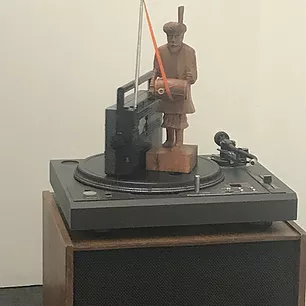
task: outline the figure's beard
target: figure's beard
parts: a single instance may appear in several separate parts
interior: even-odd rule
[[[172,52],[178,52],[180,50],[181,46],[181,44],[176,44],[168,43],[168,47],[171,53]]]

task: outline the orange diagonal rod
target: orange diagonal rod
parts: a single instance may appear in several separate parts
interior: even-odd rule
[[[164,82],[166,91],[169,98],[172,99],[172,97],[168,82],[164,68],[160,54],[157,44],[153,29],[149,15],[147,7],[145,1],[144,2],[144,6],[149,29],[154,47],[156,55],[159,65]]]

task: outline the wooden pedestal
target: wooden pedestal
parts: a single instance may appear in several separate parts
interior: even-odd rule
[[[72,233],[66,227],[52,194],[46,191],[43,195],[43,276],[44,306],[117,306],[154,305],[225,306],[267,305],[272,306],[305,306],[304,294],[305,290],[305,232],[293,222],[275,222],[270,229],[262,231],[232,227],[214,226],[178,229],[155,229],[151,235],[149,231],[128,231],[112,233]]]
[[[197,163],[198,147],[197,145],[184,145],[180,147],[168,148],[160,147],[154,148],[147,152],[146,157],[146,166],[147,170],[160,171],[173,172],[186,173],[190,173],[193,169]]]

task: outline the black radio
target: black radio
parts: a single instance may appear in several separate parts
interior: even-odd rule
[[[132,174],[145,167],[146,152],[151,149],[153,145],[157,145],[161,143],[162,133],[161,124],[162,118],[162,114],[156,112],[156,107],[158,100],[150,98],[149,85],[154,72],[149,72],[139,77],[139,85],[148,82],[148,88],[143,90],[138,90],[137,99],[137,105],[135,105],[135,94],[133,93],[126,96],[128,92],[135,88],[135,82],[132,81],[122,86],[117,89],[117,103],[107,108],[105,115],[106,120],[105,125],[105,171],[106,175],[123,176],[133,175]]]

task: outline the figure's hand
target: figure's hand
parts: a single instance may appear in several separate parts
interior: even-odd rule
[[[186,78],[189,84],[193,84],[194,82],[193,76],[191,72],[189,71],[187,71],[186,76]]]

